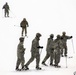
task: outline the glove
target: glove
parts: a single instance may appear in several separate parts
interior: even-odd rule
[[[73,38],[73,36],[72,36],[69,38]]]
[[[53,48],[50,50],[54,50],[54,48]]]
[[[43,49],[43,46],[40,47]]]
[[[39,46],[36,48],[42,48],[43,50],[43,46]]]
[[[63,37],[61,37],[61,39],[62,41]]]
[[[22,49],[25,51],[26,49],[27,48]]]

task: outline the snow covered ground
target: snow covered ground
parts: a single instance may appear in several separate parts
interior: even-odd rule
[[[76,54],[73,50],[73,45],[76,53],[76,45],[75,47],[76,39],[76,27],[75,29],[76,21],[76,1],[74,0],[0,0],[0,33],[0,75],[26,75],[24,74],[31,75],[29,74],[36,75],[43,75],[41,74],[47,75],[45,74],[52,75],[73,75],[73,74],[76,70]],[[35,61],[31,63],[29,67],[30,69],[29,71],[17,72],[15,70],[16,63],[17,57],[16,59],[17,46],[19,42],[19,37],[21,36],[21,32],[20,23],[23,19],[24,18],[26,18],[29,24],[28,31],[28,38],[25,38],[25,40],[24,45],[26,49],[25,54],[25,64],[29,59],[31,54],[30,51],[31,47],[31,43],[37,32],[40,32],[42,35],[40,42],[40,45],[44,46],[43,51],[42,49],[40,65],[41,66],[43,70],[39,71],[35,70]],[[46,49],[47,39],[52,32],[55,36],[54,40],[55,39],[57,34],[59,34],[61,35],[63,31],[66,31],[67,35],[72,35],[73,37],[73,43],[72,45],[72,40],[68,40],[67,45],[68,43],[68,56],[73,56],[73,58],[68,58],[67,60],[67,64],[68,68],[66,68],[66,58],[61,58],[61,63],[60,61],[61,68],[56,68],[49,66],[49,58],[47,61],[48,67],[41,65],[41,61],[42,61],[46,53]],[[10,7],[10,18],[4,18],[3,13],[2,6],[6,3],[4,2],[8,2],[8,3]]]

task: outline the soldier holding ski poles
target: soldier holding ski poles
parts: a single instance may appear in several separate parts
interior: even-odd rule
[[[22,31],[21,35],[23,36],[24,30],[25,32],[25,36],[27,36],[27,27],[29,26],[27,21],[26,18],[23,18],[23,19],[20,24],[21,29],[22,27]]]
[[[53,63],[53,58],[54,54],[53,56],[54,48],[53,49],[54,44],[54,39],[53,41],[54,35],[52,34],[51,33],[50,38],[48,38],[46,50],[46,55],[42,62],[43,65],[47,66],[45,63],[48,58],[50,57],[50,64],[52,67]]]
[[[72,36],[68,36],[67,37],[66,32],[63,32],[61,37],[62,39],[63,45],[63,49],[60,51],[62,51],[61,54],[63,58],[63,53],[66,58],[67,54],[67,40],[72,38]]]
[[[9,11],[10,9],[8,3],[6,2],[2,9],[4,9],[4,15],[5,17],[9,17]]]
[[[39,42],[41,35],[40,33],[37,33],[35,38],[34,38],[32,42],[31,53],[31,57],[27,63],[26,63],[24,67],[25,67],[26,70],[30,69],[28,67],[31,62],[36,58],[36,68],[37,70],[41,70],[40,66],[39,68],[40,58],[39,49],[44,47],[42,46],[41,45],[40,47]]]

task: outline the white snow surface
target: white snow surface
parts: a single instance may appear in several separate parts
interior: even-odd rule
[[[73,75],[73,74],[76,70],[76,45],[75,47],[76,39],[76,5],[76,1],[74,0],[0,0],[0,75],[34,75],[44,75],[48,74],[49,75]],[[19,72],[15,71],[15,69],[17,58],[17,46],[19,42],[19,37],[21,36],[21,32],[20,23],[23,19],[24,18],[26,18],[29,24],[29,27],[27,29],[28,34],[28,38],[25,37],[24,46],[26,48],[25,55],[25,64],[28,61],[31,55],[30,51],[31,49],[31,43],[35,36],[37,32],[39,32],[43,35],[42,36],[40,39],[40,45],[45,47],[42,50],[40,63],[40,67],[42,67],[42,69],[41,71],[37,71],[35,68],[36,61],[35,63],[35,61],[30,64],[29,66],[30,70],[29,71],[25,71]],[[61,68],[56,68],[49,66],[49,58],[46,63],[47,65],[48,63],[48,67],[43,66],[41,63],[46,54],[46,48],[47,40],[49,37],[49,35],[53,33],[54,35],[54,39],[55,39],[57,34],[63,35],[62,34],[63,31],[65,31],[70,37],[72,34],[73,38],[73,44],[71,39],[67,41],[68,51],[68,56],[73,56],[73,58],[67,58],[67,69],[66,66],[66,59],[65,57],[61,58],[60,64],[61,66]],[[4,14],[2,8],[2,6],[6,3],[4,2],[8,2],[8,3],[10,7],[10,18],[4,18]],[[73,51],[73,47],[74,45],[74,49]]]

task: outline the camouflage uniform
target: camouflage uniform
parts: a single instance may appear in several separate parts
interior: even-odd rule
[[[5,17],[9,17],[9,9],[10,11],[9,6],[7,2],[6,3],[3,7],[2,9],[4,9],[5,13]]]
[[[54,53],[55,65],[53,66],[57,67],[61,67],[59,66],[58,65],[60,61],[60,57],[61,51],[63,44],[61,40],[61,39],[60,35],[57,35],[57,38],[54,42]]]
[[[43,65],[47,66],[45,63],[48,58],[50,57],[50,65],[53,65],[53,55],[54,47],[53,49],[54,45],[54,40],[53,39],[54,35],[52,34],[51,33],[50,38],[48,38],[46,50],[46,55],[43,61],[42,62]]]
[[[25,30],[25,36],[27,36],[27,31],[28,23],[25,18],[24,18],[22,22],[21,21],[20,25],[22,29],[22,33],[21,33],[23,37],[23,33]]]
[[[25,49],[23,44],[23,38],[20,38],[20,42],[21,40],[22,42],[19,43],[17,49],[17,57],[16,70],[20,69],[19,68],[20,63],[21,65],[23,70],[25,61],[24,57]]]
[[[26,62],[25,68],[28,69],[29,69],[28,66],[36,57],[36,69],[41,69],[39,66],[40,59],[39,48],[40,48],[39,43],[39,37],[42,35],[39,33],[37,33],[38,37],[37,35],[34,40],[32,42],[31,53],[31,57],[27,63]]]
[[[64,55],[67,56],[67,40],[72,38],[72,36],[68,36],[64,34],[66,34],[64,31],[62,36],[61,36],[63,44],[63,49],[61,51],[62,51],[61,54],[63,57],[63,51],[64,49]]]

